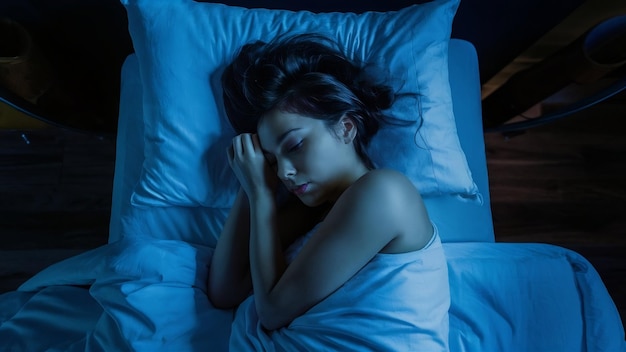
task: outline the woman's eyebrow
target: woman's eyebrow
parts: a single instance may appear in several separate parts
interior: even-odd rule
[[[287,136],[290,133],[294,131],[300,130],[302,128],[293,128],[291,129],[290,129],[278,136],[276,142],[277,145],[280,145]]]
[[[294,128],[290,129],[278,136],[276,140],[276,145],[280,145],[284,140],[290,133],[302,129],[300,128]],[[272,154],[272,153],[263,148],[261,148],[262,152],[265,154],[273,155]]]

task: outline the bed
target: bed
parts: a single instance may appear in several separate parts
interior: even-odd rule
[[[385,130],[369,151],[386,167],[398,168],[409,175],[423,192],[428,211],[441,236],[448,265],[450,296],[448,345],[450,351],[626,351],[621,318],[598,273],[584,257],[568,249],[543,243],[495,243],[490,207],[489,188],[482,130],[478,62],[472,43],[450,37],[450,27],[459,1],[441,0],[384,13],[316,13],[244,8],[182,0],[124,0],[135,51],[126,59],[121,71],[121,92],[109,243],[44,269],[14,291],[0,295],[0,349],[4,351],[193,351],[228,351],[234,311],[213,309],[206,295],[206,278],[211,255],[237,186],[224,163],[223,149],[232,135],[220,105],[218,73],[240,43],[296,29],[329,33],[348,46],[355,57],[386,63],[391,71],[408,72],[416,81],[402,81],[401,88],[421,93],[418,118],[423,119],[419,132]],[[409,350],[388,333],[372,337],[392,352]],[[415,101],[401,101],[397,113],[415,117]],[[314,350],[336,350],[312,337]],[[358,335],[360,325],[348,329]],[[364,345],[356,350],[375,350]]]

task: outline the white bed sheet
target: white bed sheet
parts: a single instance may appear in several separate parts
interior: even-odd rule
[[[588,261],[576,252],[554,245],[534,243],[451,243],[444,246],[448,263],[452,305],[450,311],[450,347],[452,351],[626,351],[623,326],[618,312],[598,273]]]
[[[0,310],[12,305],[21,307],[12,313],[10,308],[3,314],[0,329],[0,341],[7,346],[22,346],[17,351],[36,350],[37,345],[51,341],[60,346],[91,350],[213,350],[226,350],[233,311],[212,309],[204,288],[212,248],[174,240],[159,240],[148,238],[133,238],[112,243],[56,264],[38,274],[21,286],[20,291],[0,295]],[[452,351],[626,351],[623,326],[614,304],[596,271],[582,256],[561,247],[543,244],[466,243],[446,243],[444,249],[447,257],[451,295],[449,344]],[[91,284],[89,289],[73,286]]]

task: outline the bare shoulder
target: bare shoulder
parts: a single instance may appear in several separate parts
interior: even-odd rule
[[[403,174],[394,170],[384,169],[377,169],[369,172],[362,177],[349,189],[350,193],[357,194],[359,198],[364,197],[373,197],[377,199],[380,205],[384,204],[388,206],[405,206],[407,202],[411,203],[415,202],[422,203],[421,196],[416,188],[410,180]]]
[[[346,200],[358,209],[363,216],[363,222],[372,222],[371,227],[375,221],[377,226],[383,225],[387,230],[395,234],[393,240],[384,248],[383,252],[395,253],[420,249],[426,244],[432,235],[432,225],[420,193],[411,181],[403,174],[394,170],[384,169],[377,169],[369,172],[356,182],[345,192]]]
[[[389,188],[389,190],[394,189],[399,189],[407,191],[413,191],[417,192],[417,190],[410,180],[403,174],[397,171],[389,169],[375,169],[364,175],[355,185],[363,183],[369,186],[382,187]]]

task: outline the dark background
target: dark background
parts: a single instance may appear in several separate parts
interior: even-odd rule
[[[80,116],[80,128],[114,133],[116,125],[120,67],[125,57],[134,50],[128,33],[125,10],[120,2],[115,0],[3,0],[0,4],[0,16],[13,19],[27,28],[52,64],[65,89],[71,91],[75,105],[71,110]],[[475,45],[480,61],[480,76],[482,82],[486,82],[547,31],[554,27],[583,1],[579,0],[462,0],[453,25],[453,37],[467,39]],[[358,0],[342,1],[327,0],[301,1],[253,1],[237,0],[224,3],[252,7],[283,8],[293,10],[305,9],[317,12],[326,11],[346,11],[361,12],[367,10],[381,11],[399,9],[420,1],[395,0],[381,1],[362,1]],[[49,107],[42,111],[42,115],[53,120],[73,121],[66,109]]]

